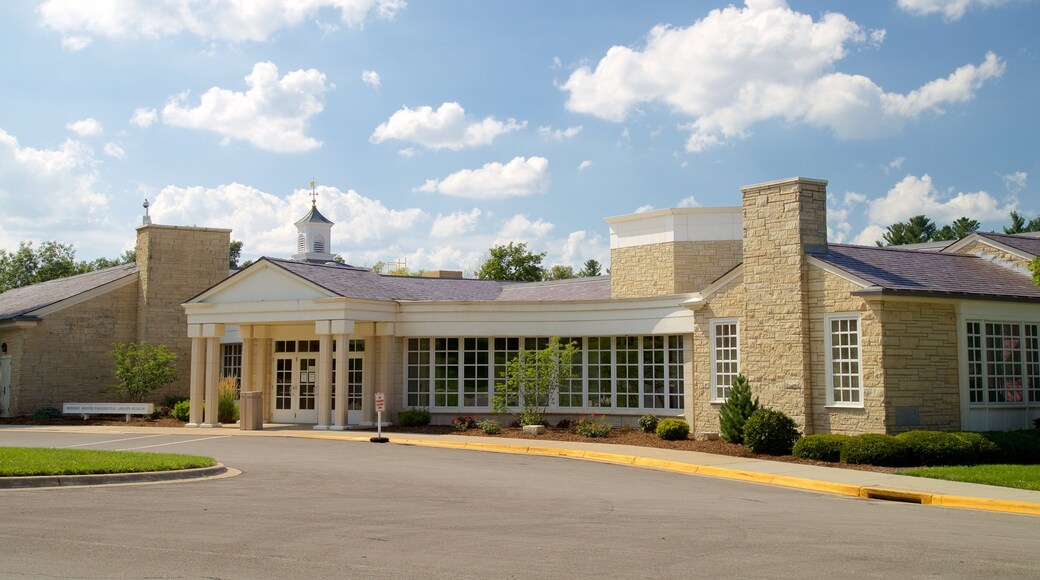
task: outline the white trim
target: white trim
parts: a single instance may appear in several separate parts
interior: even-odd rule
[[[708,299],[731,283],[741,278],[743,274],[743,264],[741,263],[714,281],[699,292],[692,294],[692,297],[680,303],[683,306],[692,310],[697,310],[705,305]]]
[[[829,313],[824,316],[824,336],[826,395],[826,408],[863,408],[865,403],[864,399],[863,370],[862,319],[860,312],[843,312],[841,313]],[[855,320],[857,341],[856,347],[857,353],[857,377],[859,397],[859,402],[835,402],[834,397],[834,376],[832,371],[833,361],[832,351],[833,347],[833,334],[831,330],[831,322],[836,320]]]
[[[717,392],[717,386],[716,347],[715,343],[717,337],[716,330],[718,326],[733,324],[736,328],[736,354],[737,374],[741,374],[740,367],[740,361],[741,343],[740,339],[741,333],[739,319],[735,317],[719,318],[710,320],[709,341],[709,358],[710,370],[709,377],[710,403],[721,403],[725,402],[726,398],[719,398]]]
[[[975,232],[951,244],[944,249],[942,253],[960,253],[959,250],[971,244],[972,242],[977,241],[992,248],[1011,254],[1024,260],[1031,260],[1036,256],[1015,248],[1013,248],[1002,243],[985,237]]]

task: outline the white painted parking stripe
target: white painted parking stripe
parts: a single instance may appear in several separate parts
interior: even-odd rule
[[[226,435],[224,436],[215,436],[181,441],[177,441],[145,446],[120,449],[125,451],[151,448],[172,445],[217,439],[231,437]]]
[[[161,434],[156,435],[151,435],[135,437],[129,437],[117,439],[95,442],[72,445],[64,446],[59,448],[72,448],[106,444],[146,438],[159,437],[164,436]]]

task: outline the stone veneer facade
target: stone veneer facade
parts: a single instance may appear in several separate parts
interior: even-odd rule
[[[962,254],[987,256],[1022,269],[1024,271],[1028,271],[1030,260],[976,240],[957,250],[957,253]]]
[[[741,262],[742,256],[742,244],[740,240],[713,240],[709,241],[674,241],[611,249],[611,298],[636,298],[694,292],[703,288]]]

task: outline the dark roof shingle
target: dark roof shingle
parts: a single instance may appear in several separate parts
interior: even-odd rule
[[[10,290],[0,295],[0,320],[9,319],[30,315],[35,311],[131,275],[136,275],[138,271],[136,264],[126,264],[78,275],[49,281],[25,287]]]
[[[978,236],[1000,243],[1004,245],[1033,256],[1040,256],[1040,233],[1016,234],[1000,234],[993,232],[983,233],[977,232]]]

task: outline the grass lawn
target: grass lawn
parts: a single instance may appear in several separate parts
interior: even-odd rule
[[[0,476],[80,475],[85,474],[101,474],[160,471],[207,467],[215,465],[217,461],[211,457],[155,453],[69,449],[6,447],[0,447]]]
[[[962,466],[951,466],[907,469],[898,471],[899,474],[963,482],[983,484],[1029,490],[1040,491],[1040,465],[1007,465],[996,464],[992,465]]]

